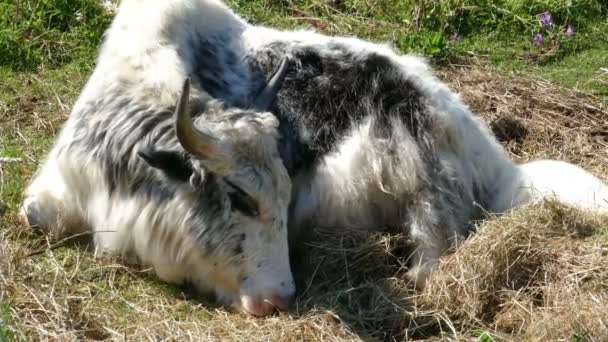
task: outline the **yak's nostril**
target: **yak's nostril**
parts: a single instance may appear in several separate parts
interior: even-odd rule
[[[242,299],[243,308],[249,313],[256,316],[267,316],[272,314],[275,310],[283,311],[287,311],[294,299],[293,295],[284,296],[282,295],[270,295],[268,296],[264,296],[254,297],[244,296],[240,299]]]
[[[294,298],[293,294],[288,296],[271,296],[265,300],[274,306],[274,307],[280,311],[287,311],[289,308],[294,299]]]

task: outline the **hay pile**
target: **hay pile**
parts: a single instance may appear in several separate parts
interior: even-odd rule
[[[485,327],[506,338],[546,341],[582,337],[598,340],[608,340],[608,223],[608,219],[593,217],[554,203],[547,203],[515,211],[496,220],[489,221],[480,226],[477,234],[467,241],[453,254],[443,259],[439,271],[419,298],[418,304],[433,311],[446,319],[445,325],[454,327],[459,331],[470,331],[478,327]]]
[[[523,162],[533,159],[549,158],[567,161],[584,167],[605,179],[608,175],[608,109],[605,104],[597,103],[596,98],[589,94],[575,90],[559,88],[545,80],[522,75],[505,75],[488,68],[470,67],[451,67],[438,70],[438,76],[448,83],[453,91],[460,93],[467,105],[489,125],[494,133],[505,146],[515,160]]]
[[[291,313],[263,319],[256,319],[215,306],[198,297],[187,288],[174,287],[157,281],[144,270],[107,260],[94,260],[84,245],[61,247],[27,258],[27,254],[49,244],[28,234],[17,221],[15,212],[9,211],[3,219],[0,241],[0,318],[12,337],[18,339],[86,340],[123,339],[139,340],[280,341],[341,341],[364,340],[449,339],[497,338],[507,340],[608,340],[608,218],[595,217],[549,202],[514,211],[501,217],[478,223],[476,233],[452,253],[443,258],[427,289],[420,293],[414,292],[404,276],[407,271],[408,241],[403,235],[321,232],[305,246],[294,262],[299,298]],[[544,157],[563,159],[582,165],[600,176],[608,176],[608,113],[587,94],[559,89],[544,81],[501,75],[492,70],[476,68],[463,70],[451,68],[439,72],[490,125],[516,159],[521,161]]]

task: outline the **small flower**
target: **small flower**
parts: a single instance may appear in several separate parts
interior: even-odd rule
[[[458,42],[462,39],[461,35],[457,32],[455,33],[450,36],[450,40],[455,41],[453,42]]]
[[[544,36],[540,33],[538,33],[534,35],[533,42],[535,46],[539,46],[543,45],[544,41]]]
[[[546,28],[552,25],[553,23],[551,14],[548,12],[544,12],[546,13],[542,13],[540,17],[540,23],[542,27]]]
[[[75,14],[75,19],[78,21],[82,21],[83,19],[83,15],[81,11],[77,11]]]
[[[569,24],[567,27],[566,31],[566,35],[569,37],[572,37],[575,33],[575,31],[572,25]]]
[[[117,6],[110,0],[102,0],[101,3],[102,7],[106,9],[108,11],[112,12],[116,10],[117,8]]]

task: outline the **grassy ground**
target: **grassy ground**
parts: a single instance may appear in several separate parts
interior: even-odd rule
[[[414,293],[403,278],[407,256],[406,237],[387,234],[332,234],[325,232],[306,246],[297,271],[299,298],[291,313],[265,319],[255,319],[223,309],[194,296],[189,290],[160,283],[145,270],[108,260],[95,260],[87,249],[86,241],[67,246],[30,234],[17,220],[16,212],[23,188],[52,143],[91,70],[100,37],[113,15],[92,0],[54,0],[22,1],[0,0],[0,157],[16,157],[21,161],[0,163],[0,198],[4,208],[0,228],[0,340],[164,339],[179,340],[314,340],[400,339],[561,340],[608,340],[608,220],[592,217],[549,203],[519,210],[500,218],[477,224],[479,232],[444,260],[430,287],[422,293]],[[345,34],[390,43],[402,51],[429,54],[439,74],[487,122],[515,159],[555,158],[581,164],[601,177],[608,175],[608,9],[598,1],[517,0],[507,1],[460,0],[437,1],[359,0],[229,0],[229,4],[251,21],[279,27],[312,27],[330,34]],[[551,11],[553,26],[542,28],[536,14]],[[542,32],[545,44],[534,46],[532,36]],[[571,38],[564,33],[568,23],[577,31]]]

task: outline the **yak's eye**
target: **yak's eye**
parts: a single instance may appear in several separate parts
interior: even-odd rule
[[[245,215],[253,217],[258,216],[259,212],[258,206],[255,200],[239,187],[233,183],[225,179],[226,184],[230,187],[228,195],[231,202],[232,208],[239,211]]]

